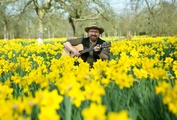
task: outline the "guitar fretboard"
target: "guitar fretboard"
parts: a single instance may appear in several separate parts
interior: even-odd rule
[[[79,54],[83,54],[91,51],[94,49],[95,45],[91,47],[83,50],[79,52],[81,53]],[[109,48],[110,47],[110,43],[103,43],[101,46],[101,48]]]

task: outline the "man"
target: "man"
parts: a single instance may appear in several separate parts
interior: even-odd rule
[[[104,29],[100,27],[95,24],[93,24],[90,26],[85,28],[85,30],[88,34],[88,36],[87,38],[83,38],[67,40],[64,44],[65,49],[66,49],[71,52],[74,56],[81,56],[86,63],[87,61],[90,65],[90,67],[93,67],[93,62],[96,62],[98,58],[99,59],[103,59],[101,60],[109,59],[109,48],[109,44],[105,44],[106,42],[104,40],[100,39],[100,33],[101,35],[104,31]],[[79,50],[74,47],[75,46],[80,45],[78,44],[82,44],[84,50],[82,51]],[[84,53],[85,49],[87,51],[89,51]],[[107,47],[108,49],[106,49]]]

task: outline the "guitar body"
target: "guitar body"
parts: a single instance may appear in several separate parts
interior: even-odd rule
[[[69,51],[65,48],[64,49],[62,53],[62,56],[69,55],[72,57],[74,57],[73,53]],[[80,51],[84,50],[84,48],[82,44],[79,44],[75,46],[72,46],[76,49]]]
[[[85,62],[86,58],[83,54],[91,51],[94,49],[94,46],[93,46],[89,48],[85,48],[82,44],[77,44],[79,45],[73,46],[73,47],[80,52],[81,55],[78,57],[81,57]],[[68,51],[65,47],[62,53],[62,56],[69,55],[72,57],[75,57],[72,52]],[[108,49],[109,49],[110,45],[110,41],[109,43],[106,42],[102,44],[101,47],[101,48]]]

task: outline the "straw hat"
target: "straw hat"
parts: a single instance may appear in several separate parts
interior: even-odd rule
[[[105,30],[97,25],[95,24],[97,23],[92,23],[91,25],[85,28],[85,31],[88,32],[90,28],[91,29],[95,29],[99,30],[99,31],[101,35],[104,31]]]

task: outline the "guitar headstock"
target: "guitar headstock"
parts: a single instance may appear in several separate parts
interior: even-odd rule
[[[111,42],[104,42],[101,46],[101,48],[106,49],[110,49],[111,45]]]

